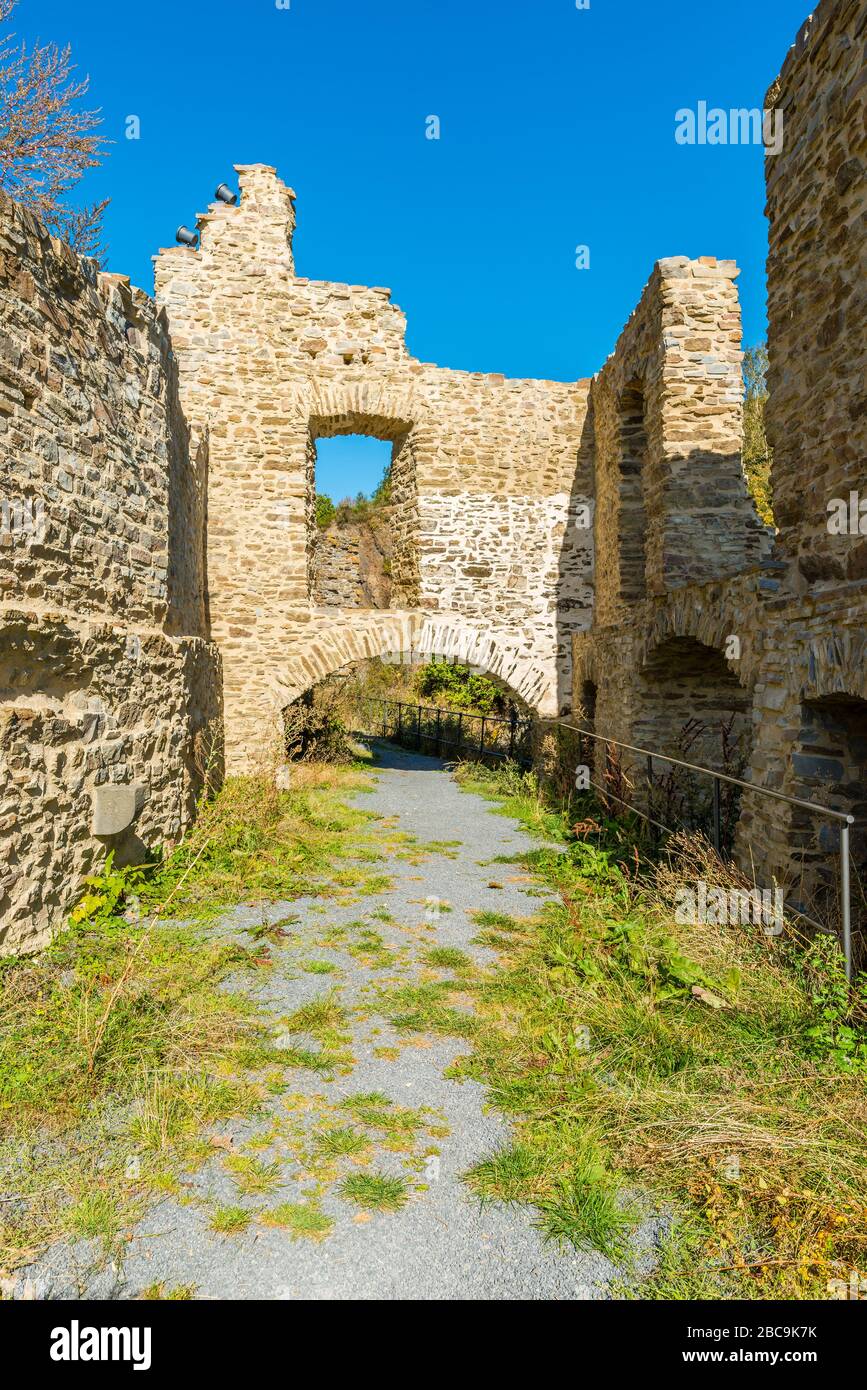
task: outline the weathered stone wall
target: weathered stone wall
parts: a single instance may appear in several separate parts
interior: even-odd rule
[[[864,260],[867,156],[867,83],[865,57],[867,13],[863,0],[824,0],[802,29],[765,103],[782,111],[784,126],[783,153],[767,159],[767,209],[770,225],[768,292],[770,373],[767,429],[774,452],[772,479],[773,504],[783,550],[794,557],[803,582],[835,585],[867,577],[867,282]],[[854,489],[864,507],[863,524],[841,534],[828,532],[829,505],[835,499],[848,503]]]
[[[629,604],[688,584],[735,574],[757,562],[771,547],[749,495],[740,458],[742,439],[741,319],[735,279],[739,272],[732,262],[674,257],[659,262],[611,357],[594,382],[592,395],[596,451],[596,625],[615,624],[624,618]]]
[[[293,262],[294,195],[267,166],[239,166],[242,201],[201,216],[202,250],[175,248],[156,257],[157,298],[170,327],[145,296],[52,241],[32,217],[0,197],[0,544],[6,564],[0,577],[0,947],[36,945],[62,916],[82,880],[113,847],[122,861],[179,835],[193,814],[197,748],[218,711],[221,647],[230,766],[253,764],[285,705],[332,672],[371,656],[453,657],[490,672],[546,716],[589,704],[597,732],[674,753],[685,721],[732,722],[757,786],[813,798],[855,813],[854,861],[867,880],[867,495],[864,320],[865,0],[824,0],[802,31],[768,100],[784,112],[784,151],[768,158],[772,483],[780,531],[775,547],[750,502],[741,466],[740,319],[733,263],[709,258],[660,260],[610,359],[592,382],[531,381],[440,368],[409,355],[404,317],[386,290],[299,278]],[[316,439],[354,432],[392,441],[390,594],[365,589],[361,538],[347,533],[326,553],[314,527]],[[796,905],[834,892],[828,869],[837,834],[784,804],[745,794],[737,850],[741,861],[785,882]],[[848,502],[849,527],[827,525],[833,503]],[[700,735],[691,756],[713,763],[713,740]]]
[[[114,848],[119,863],[141,857],[147,847],[176,841],[194,811],[196,740],[218,711],[218,657],[205,638],[203,521],[207,440],[200,438],[196,460],[190,459],[168,342],[153,303],[121,278],[102,274],[50,236],[33,216],[0,194],[0,555],[0,950],[34,948],[62,921],[83,880]]]
[[[157,297],[166,310],[179,363],[181,397],[195,437],[209,441],[209,590],[213,631],[225,661],[227,739],[233,766],[245,766],[274,716],[274,689],[296,683],[296,656],[306,663],[311,683],[319,670],[322,629],[312,590],[315,439],[328,434],[365,433],[392,441],[393,605],[447,618],[451,630],[476,628],[475,640],[496,642],[516,660],[546,672],[538,698],[549,713],[569,703],[572,631],[589,625],[592,599],[592,529],[570,526],[570,519],[591,503],[586,422],[588,383],[530,382],[444,369],[412,359],[405,345],[405,319],[385,289],[310,281],[293,273],[294,195],[265,166],[239,166],[242,199],[237,206],[216,206],[201,220],[201,250],[171,249],[156,258]]]
[[[753,518],[746,517],[732,449],[737,430],[734,369],[738,361],[735,306],[719,301],[717,314],[678,345],[685,355],[681,402],[693,401],[693,419],[683,424],[698,437],[709,407],[716,444],[704,452],[691,508],[688,488],[661,489],[653,474],[659,457],[656,370],[644,372],[647,444],[641,462],[648,565],[645,595],[617,606],[616,523],[618,421],[607,381],[622,355],[621,382],[634,375],[628,339],[602,373],[594,405],[599,442],[597,517],[597,621],[591,633],[574,638],[575,701],[593,696],[596,731],[676,756],[679,722],[691,707],[711,725],[734,715],[749,747],[747,778],[753,784],[854,814],[852,857],[856,880],[867,881],[867,544],[857,528],[843,536],[827,529],[832,498],[867,497],[867,431],[864,316],[865,168],[867,161],[867,83],[864,78],[866,0],[824,0],[800,34],[765,104],[784,112],[783,152],[767,158],[769,237],[768,277],[770,377],[767,427],[774,449],[772,488],[779,534],[771,554]],[[780,801],[744,793],[736,855],[766,885],[781,883],[791,907],[812,913],[838,914],[839,826]],[[689,370],[697,370],[710,341],[718,396],[695,392]],[[638,799],[645,797],[642,760],[632,759]],[[855,888],[855,914],[864,922],[863,889]],[[712,509],[701,506],[708,489],[715,495]],[[630,334],[641,337],[641,308]],[[674,528],[668,523],[669,504],[678,513]]]

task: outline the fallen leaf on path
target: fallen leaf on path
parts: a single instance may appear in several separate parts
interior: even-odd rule
[[[727,1001],[709,990],[698,985],[694,985],[691,992],[694,996],[714,1009],[731,1009],[732,1005]]]

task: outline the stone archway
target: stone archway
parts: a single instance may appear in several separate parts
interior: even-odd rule
[[[543,717],[555,716],[557,699],[554,678],[515,643],[490,634],[455,614],[432,615],[421,612],[388,610],[361,614],[345,613],[311,627],[309,640],[300,642],[278,676],[270,681],[270,702],[275,719],[283,709],[329,676],[357,662],[384,657],[437,657],[463,662],[493,676],[514,691],[523,702]]]

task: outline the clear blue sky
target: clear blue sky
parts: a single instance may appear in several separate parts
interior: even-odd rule
[[[313,278],[388,286],[408,316],[408,347],[419,358],[451,367],[566,380],[590,375],[601,366],[659,256],[711,254],[738,260],[747,344],[764,337],[766,231],[761,148],[677,145],[674,112],[703,100],[722,108],[759,106],[810,6],[809,0],[728,0],[722,5],[661,0],[596,0],[579,12],[573,0],[294,0],[283,10],[272,0],[145,0],[139,3],[20,0],[13,25],[21,37],[69,41],[114,144],[103,168],[89,176],[83,196],[113,198],[107,222],[110,267],[152,291],[151,255],[210,202],[217,182],[234,180],[234,162],[272,163],[298,194],[297,269]],[[141,119],[141,140],[124,139],[125,118],[133,113]],[[575,269],[575,246],[590,247],[590,270]],[[429,114],[441,118],[441,140],[424,138]],[[379,480],[379,454],[371,475],[360,487]],[[358,490],[349,474],[342,491]]]

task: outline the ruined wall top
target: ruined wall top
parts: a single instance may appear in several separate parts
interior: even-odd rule
[[[824,0],[803,27],[767,97],[767,105],[782,111],[784,126],[783,152],[766,158],[767,210],[769,221],[768,294],[770,371],[767,428],[774,455],[772,471],[773,502],[782,548],[794,560],[802,584],[855,580],[867,576],[867,501],[864,497],[863,531],[858,499],[852,508],[850,492],[863,489],[867,470],[867,345],[863,331],[867,298],[863,261],[863,226],[867,208],[867,81],[864,64],[867,12],[866,0]]]

